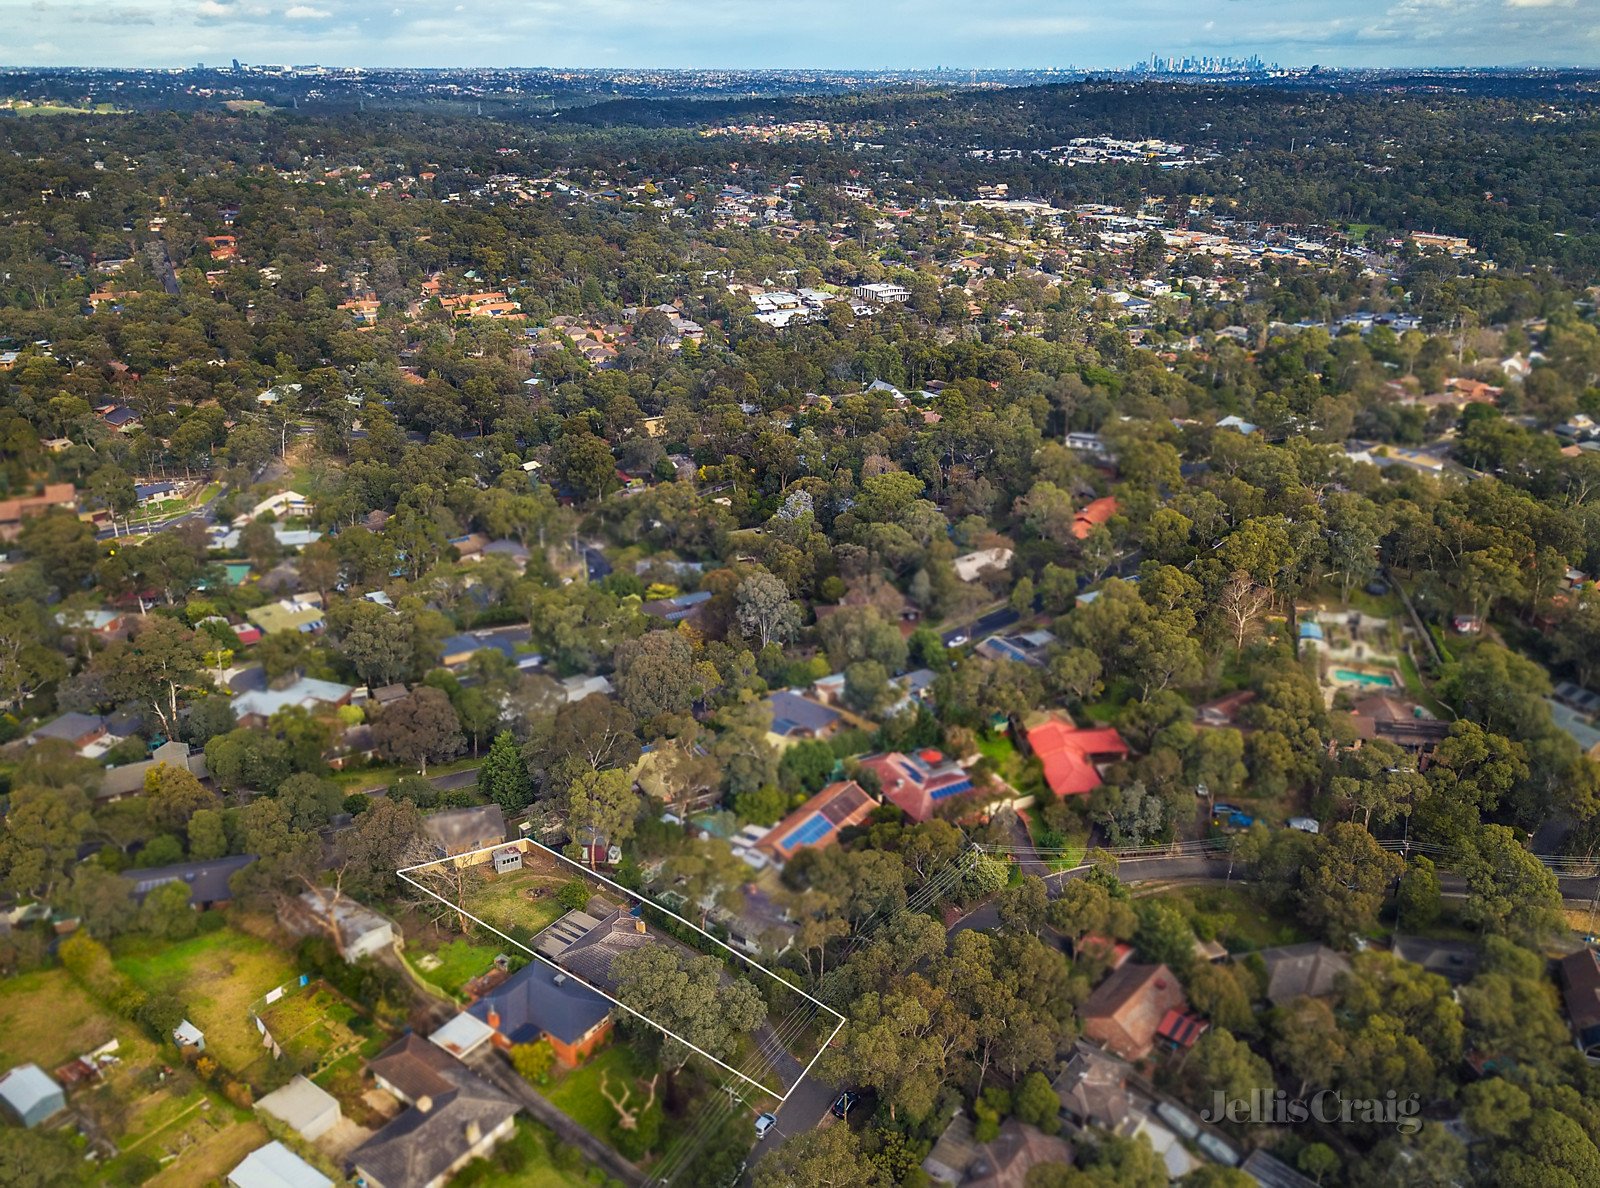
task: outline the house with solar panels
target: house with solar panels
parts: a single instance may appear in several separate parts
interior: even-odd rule
[[[768,733],[768,739],[781,748],[803,740],[828,740],[844,725],[844,717],[838,710],[790,690],[780,690],[769,695],[766,700],[773,713],[773,721]]]
[[[936,807],[953,798],[972,791],[974,787],[970,774],[957,763],[946,758],[942,752],[931,748],[909,755],[897,752],[868,755],[859,760],[861,767],[877,775],[884,797],[918,823],[930,820]]]
[[[807,848],[822,848],[832,844],[842,830],[866,821],[878,803],[853,779],[829,784],[765,834],[758,846],[780,865],[786,862],[798,851]]]

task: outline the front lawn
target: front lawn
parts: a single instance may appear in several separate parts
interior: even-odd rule
[[[615,1147],[618,1140],[617,1112],[601,1093],[601,1078],[607,1078],[607,1085],[612,1095],[620,1097],[625,1087],[631,1092],[630,1107],[642,1103],[649,1091],[642,1085],[658,1071],[625,1043],[617,1042],[599,1052],[580,1068],[562,1074],[548,1087],[540,1087],[540,1091],[549,1101],[596,1137]],[[656,1102],[650,1112],[660,1114],[662,1091],[658,1085]]]
[[[1176,903],[1193,922],[1200,921],[1203,931],[1214,931],[1217,940],[1232,952],[1250,951],[1297,943],[1313,939],[1290,913],[1277,904],[1266,903],[1254,889],[1245,885],[1179,887],[1157,893],[1159,897]]]

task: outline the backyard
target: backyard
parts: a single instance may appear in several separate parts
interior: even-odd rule
[[[281,1047],[289,1067],[312,1076],[352,1053],[368,1057],[376,1054],[394,1038],[391,1033],[374,1023],[340,995],[318,982],[302,990],[291,990],[273,1004],[262,1009],[259,1015],[268,1032]]]
[[[505,952],[508,946],[497,938],[484,941],[457,936],[448,942],[430,950],[426,936],[405,950],[405,959],[420,977],[450,995],[459,997],[466,983],[491,969],[495,956]]]
[[[159,1049],[139,1028],[99,1007],[64,969],[54,969],[20,975],[0,982],[0,1068],[31,1061],[52,1072],[77,1056],[88,1053],[114,1038],[117,1042],[116,1063],[105,1066],[100,1082],[81,1085],[71,1092],[71,1103],[89,1119],[92,1129],[115,1147],[117,1154],[103,1165],[105,1178],[114,1180],[138,1166],[151,1167],[150,1161],[169,1161],[151,1184],[205,1183],[217,1180],[267,1136],[251,1115],[238,1111],[207,1089],[182,1065],[174,1048]]]
[[[528,945],[536,934],[561,917],[567,910],[557,897],[557,892],[575,877],[571,867],[563,870],[553,865],[541,870],[527,865],[522,870],[503,874],[486,874],[474,884],[468,895],[466,907],[470,913],[489,923],[521,944]]]
[[[252,1074],[250,1080],[264,1073],[267,1056],[249,1013],[252,1005],[268,991],[298,976],[290,957],[274,945],[229,926],[179,943],[140,941],[125,945],[115,958],[116,967],[150,993],[171,994],[186,1005],[189,1019],[205,1033],[208,1053],[238,1075]]]

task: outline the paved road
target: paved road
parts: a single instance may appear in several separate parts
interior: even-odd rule
[[[1017,612],[1009,608],[1004,608],[984,615],[965,625],[953,628],[943,633],[942,640],[946,646],[952,646],[952,640],[959,635],[965,635],[970,642],[976,642],[989,635],[1017,622],[1021,617]]]

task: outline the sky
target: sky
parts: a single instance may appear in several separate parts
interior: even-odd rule
[[[1600,65],[1600,0],[1117,0],[763,0],[101,0],[0,0],[0,65],[170,66],[229,62],[383,66],[527,66],[797,68],[1004,67],[1118,67],[1156,54],[1256,54],[1287,65],[1389,66]]]

